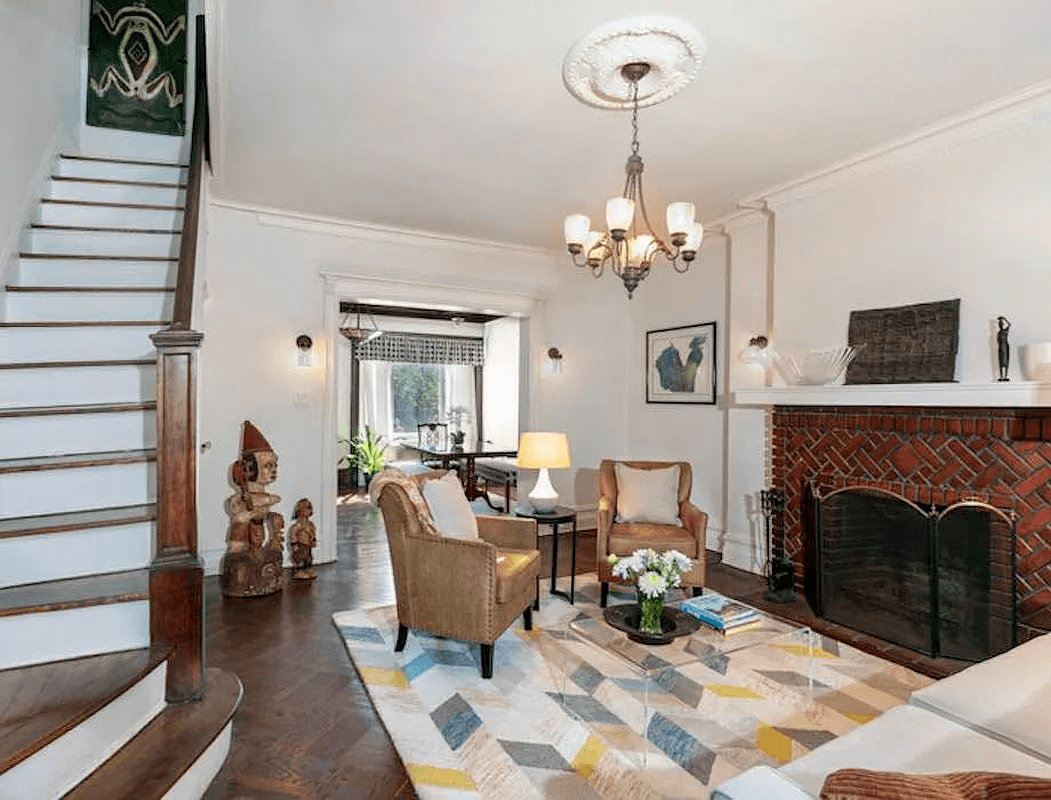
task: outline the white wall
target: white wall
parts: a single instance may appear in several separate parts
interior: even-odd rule
[[[338,300],[421,302],[513,314],[530,313],[538,293],[554,285],[554,265],[549,256],[538,251],[303,217],[213,201],[208,211],[206,253],[198,327],[205,333],[200,356],[200,438],[211,445],[200,458],[199,546],[209,572],[214,572],[225,549],[228,520],[223,504],[232,491],[228,468],[238,456],[242,421],[252,420],[269,440],[281,460],[273,491],[283,496],[278,508],[290,521],[293,503],[303,495],[313,500],[320,537],[314,560],[321,562],[335,558],[335,479],[339,358],[331,344],[338,339]],[[294,338],[304,331],[315,341],[315,366],[309,369],[294,367]]]
[[[12,257],[16,255],[20,234],[36,199],[40,196],[55,153],[72,145],[77,124],[80,18],[67,0],[35,0],[28,2],[0,4],[0,76],[0,105],[3,109],[4,122],[0,127],[0,248],[0,278],[8,276]]]
[[[986,115],[979,115],[927,137],[890,148],[834,174],[770,195],[777,214],[774,342],[780,350],[802,353],[810,348],[846,344],[849,311],[957,298],[962,299],[956,380],[966,383],[988,383],[996,377],[995,318],[1003,314],[1012,321],[1011,340],[1014,345],[1051,339],[1050,291],[1051,243],[1051,95],[1049,86],[1042,94]],[[1011,360],[1011,378],[1020,378],[1017,353]]]
[[[496,448],[517,448],[519,435],[519,413],[520,383],[519,379],[520,351],[522,344],[520,320],[512,318],[501,318],[485,324],[486,363],[483,369],[483,405],[485,412],[484,438]]]

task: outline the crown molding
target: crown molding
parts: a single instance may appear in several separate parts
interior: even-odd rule
[[[828,166],[745,197],[740,203],[753,203],[765,200],[772,204],[785,204],[823,192],[947,148],[1005,130],[1023,121],[1048,102],[1051,91],[1051,78],[959,115],[951,117]]]
[[[324,235],[367,240],[383,243],[409,244],[416,243],[430,247],[437,245],[485,255],[491,257],[497,255],[505,259],[509,253],[521,258],[551,262],[556,254],[544,249],[428,231],[402,228],[283,210],[225,199],[212,197],[212,205],[256,215],[259,225],[282,228]]]

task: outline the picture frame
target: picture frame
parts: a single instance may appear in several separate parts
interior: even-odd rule
[[[714,405],[716,401],[717,371],[716,321],[699,324],[652,330],[646,332],[646,402],[652,404],[701,404]]]

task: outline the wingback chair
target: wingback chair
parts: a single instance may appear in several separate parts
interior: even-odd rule
[[[393,569],[399,628],[395,652],[404,650],[409,628],[427,631],[447,638],[480,643],[482,678],[492,678],[494,641],[510,626],[518,615],[523,615],[525,630],[532,630],[532,605],[536,599],[540,564],[535,520],[512,517],[478,516],[478,540],[468,540],[440,535],[419,489],[422,481],[442,473],[410,477],[390,468],[373,479],[369,492],[380,508],[384,520]]]
[[[598,578],[601,583],[601,606],[606,607],[610,582],[623,583],[620,579],[614,576],[608,560],[608,555],[629,556],[638,548],[651,548],[659,553],[674,548],[693,560],[693,568],[681,577],[682,586],[691,588],[694,595],[700,594],[703,588],[706,565],[706,532],[708,515],[690,502],[692,483],[692,466],[688,462],[626,461],[603,460],[600,464],[598,480],[599,501],[597,523],[597,566]],[[677,496],[681,526],[643,522],[616,522],[618,489],[615,466],[616,462],[635,469],[653,470],[678,465],[680,470]]]

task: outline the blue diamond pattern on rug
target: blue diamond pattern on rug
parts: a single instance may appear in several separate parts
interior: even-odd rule
[[[477,728],[481,725],[481,721],[469,704],[456,694],[431,713],[431,717],[440,730],[443,736],[453,750],[458,749]]]

